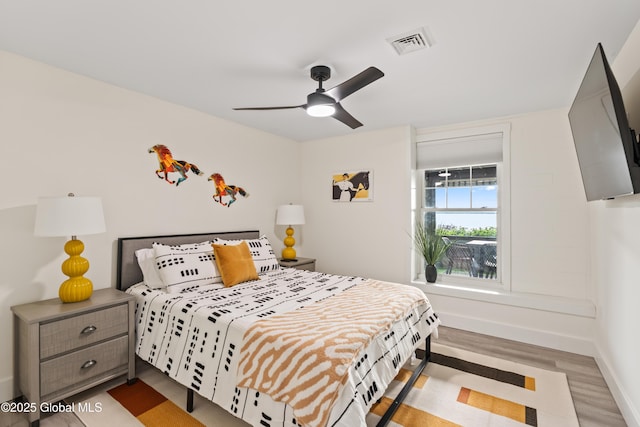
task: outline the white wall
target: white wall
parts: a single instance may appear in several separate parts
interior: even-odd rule
[[[65,255],[62,250],[66,238],[33,237],[36,197],[64,195],[69,192],[103,197],[107,230],[103,235],[80,236],[86,247],[84,254],[92,266],[87,274],[96,289],[115,286],[115,242],[118,237],[140,235],[255,229],[265,232],[279,251],[284,230],[274,225],[276,206],[300,200],[299,187],[291,184],[291,177],[300,175],[297,143],[142,95],[102,83],[0,51],[0,138],[3,182],[0,191],[0,321],[3,326],[0,332],[0,373],[0,402],[12,398],[12,334],[10,305],[57,297],[58,286],[66,278],[59,269]],[[205,173],[220,172],[229,183],[242,186],[251,194],[249,198],[239,200],[228,209],[212,202],[213,185],[203,177],[192,175],[177,188],[155,177],[157,159],[146,150],[157,142],[169,145],[176,158],[196,163]]]
[[[305,207],[306,223],[303,228],[305,250],[300,255],[317,258],[316,269],[332,273],[365,276],[384,280],[402,282],[407,280],[410,267],[411,236],[410,231],[410,189],[407,184],[411,175],[410,151],[411,129],[407,126],[375,132],[356,133],[348,136],[301,143],[302,187],[302,199]],[[373,202],[332,202],[332,175],[355,170],[372,170]]]
[[[607,380],[629,426],[640,426],[640,370],[638,366],[640,347],[638,328],[640,324],[640,311],[637,306],[640,299],[640,269],[638,268],[640,256],[640,194],[614,200],[589,203],[590,246],[590,256],[593,261],[590,274],[595,285],[598,314],[595,338],[599,353],[598,363]],[[640,24],[638,24],[612,65],[613,71],[622,90],[640,70]],[[636,105],[640,99],[635,99]]]
[[[562,109],[435,129],[439,132],[461,128],[507,123],[511,124],[511,294],[491,295],[469,292],[444,290],[430,286],[423,286],[444,322],[451,326],[585,354],[594,354],[593,338],[594,310],[587,276],[588,262],[587,212],[566,111]],[[302,143],[301,159],[304,176],[303,202],[309,217],[304,231],[306,256],[317,257],[319,269],[334,273],[360,275],[405,283],[411,283],[409,266],[412,254],[410,234],[411,179],[413,134],[410,128],[396,128],[380,132],[360,133],[349,136]],[[374,169],[374,201],[369,203],[335,203],[330,200],[330,176],[337,171],[364,168]]]

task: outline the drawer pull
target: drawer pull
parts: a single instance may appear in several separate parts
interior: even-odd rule
[[[97,330],[97,327],[96,327],[92,325],[86,327],[81,331],[81,335],[87,335],[92,333]]]
[[[97,364],[97,361],[95,360],[87,360],[81,367],[81,369],[87,369]]]

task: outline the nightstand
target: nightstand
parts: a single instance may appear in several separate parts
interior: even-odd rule
[[[89,300],[73,303],[62,303],[58,298],[10,307],[14,315],[14,391],[16,396],[22,396],[26,402],[32,404],[35,410],[29,413],[29,421],[32,427],[39,425],[41,403],[53,403],[126,373],[129,384],[135,381],[135,331],[134,326],[135,298],[123,292],[110,288],[95,290]]]
[[[315,271],[315,265],[316,259],[310,258],[297,257],[295,261],[288,261],[281,259],[283,258],[278,258],[279,265],[283,267],[292,268],[303,270]]]

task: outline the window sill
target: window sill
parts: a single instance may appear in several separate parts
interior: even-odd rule
[[[596,308],[593,302],[586,300],[562,297],[512,292],[507,292],[500,290],[484,289],[460,285],[443,284],[435,283],[434,284],[421,281],[411,281],[413,285],[423,290],[427,295],[431,294],[472,300],[491,303],[532,309],[591,318],[596,318]]]

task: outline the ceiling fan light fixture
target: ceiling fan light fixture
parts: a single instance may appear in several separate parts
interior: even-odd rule
[[[313,117],[326,117],[331,116],[336,112],[335,105],[335,100],[329,96],[319,92],[315,92],[308,95],[307,102],[308,100],[306,110],[307,114]]]
[[[323,82],[327,80],[330,76],[330,68],[326,66],[313,66],[311,69],[311,78],[318,82],[318,87],[315,92],[308,95],[306,104],[298,105],[263,107],[252,107],[234,108],[234,110],[279,110],[301,108],[305,110],[309,116],[320,117],[326,117],[330,116],[353,129],[364,125],[356,119],[344,109],[340,103],[343,99],[380,78],[384,76],[384,73],[375,67],[370,67],[338,85],[326,91],[323,87]]]
[[[313,117],[327,117],[332,116],[335,112],[335,107],[332,105],[325,104],[321,105],[307,106],[307,114]]]

